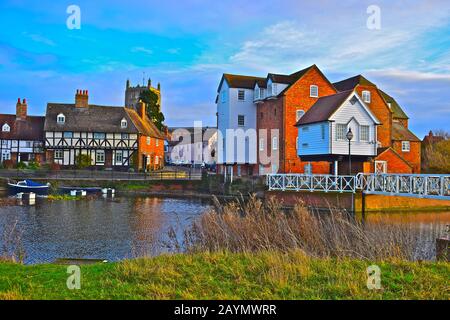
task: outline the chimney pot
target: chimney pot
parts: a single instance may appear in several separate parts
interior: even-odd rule
[[[20,105],[21,100],[19,96],[17,103],[19,103]]]
[[[26,99],[24,98],[23,100],[23,104],[26,104]]]

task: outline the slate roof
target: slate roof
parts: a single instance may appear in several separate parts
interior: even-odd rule
[[[342,104],[353,92],[353,90],[349,90],[347,91],[339,92],[339,93],[319,98],[316,102],[302,117],[297,123],[296,126],[300,125],[320,122],[327,121],[330,117]]]
[[[371,82],[361,75],[358,75],[338,82],[333,83],[333,86],[339,91],[345,91],[354,89],[357,85],[371,86],[375,86],[376,88],[376,85]]]
[[[224,80],[226,80],[228,84],[231,88],[239,88],[254,89],[254,88],[256,81],[260,81],[265,82],[265,78],[250,76],[239,75],[229,74],[224,74],[217,90],[218,92]]]
[[[35,141],[40,140],[44,140],[44,125],[45,117],[39,116],[27,116],[27,118],[23,120],[17,120],[16,115],[4,114],[0,114],[0,139],[7,139],[30,140]],[[1,128],[6,122],[10,127],[10,132],[2,132]]]
[[[403,141],[413,141],[420,142],[421,140],[414,135],[410,130],[399,123],[393,123],[392,128],[392,140]]]

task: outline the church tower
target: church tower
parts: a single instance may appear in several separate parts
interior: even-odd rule
[[[161,87],[159,82],[156,88],[152,87],[152,82],[150,78],[149,78],[147,82],[147,86],[143,85],[131,86],[131,84],[129,78],[126,82],[125,99],[125,106],[128,107],[134,107],[136,110],[137,103],[139,102],[139,98],[142,92],[149,90],[157,94],[158,98],[158,104],[161,109]]]

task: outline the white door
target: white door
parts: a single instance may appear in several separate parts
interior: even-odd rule
[[[387,162],[385,161],[375,161],[375,174],[383,174],[387,173]]]

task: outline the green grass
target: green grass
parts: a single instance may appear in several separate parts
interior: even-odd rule
[[[366,268],[373,263],[367,261],[355,260],[312,259],[296,251],[288,254],[266,252],[255,254],[233,254],[229,253],[164,255],[155,258],[131,260],[118,263],[111,263],[81,266],[81,290],[69,290],[66,286],[67,277],[66,266],[56,265],[45,265],[27,266],[5,263],[0,263],[0,299],[443,299],[448,300],[450,296],[448,281],[450,277],[450,265],[446,263],[425,262],[417,263],[397,261],[375,263],[381,268],[381,278],[382,290],[368,290],[366,286]]]

